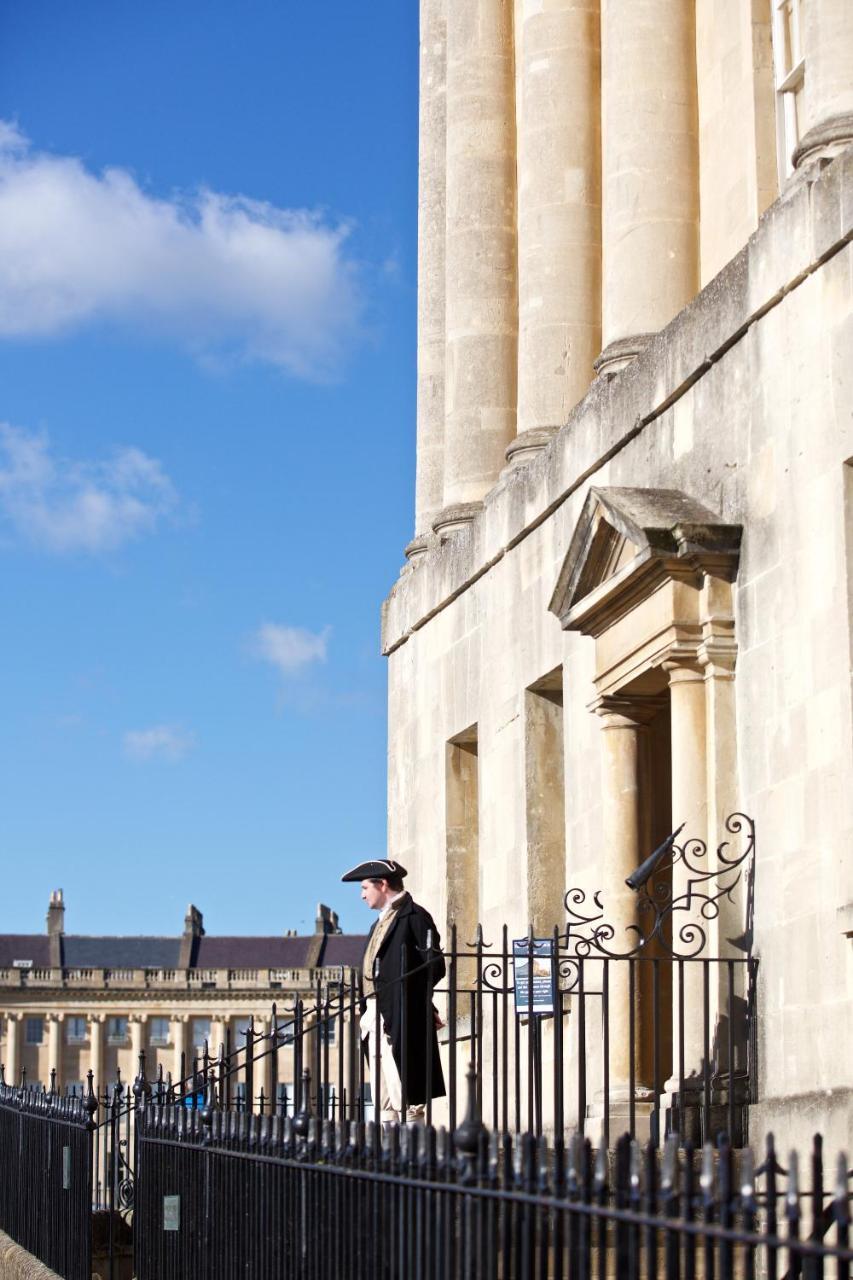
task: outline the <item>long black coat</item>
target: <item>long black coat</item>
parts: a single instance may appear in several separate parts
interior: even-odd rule
[[[434,922],[427,910],[410,900],[395,913],[396,918],[383,942],[377,958],[376,993],[382,1020],[392,1044],[393,1056],[402,1080],[405,1068],[404,1092],[407,1105],[424,1104],[427,1096],[427,1054],[432,1056],[431,1097],[445,1096],[445,1088],[429,990],[429,980],[434,988],[445,975],[445,963],[440,951],[440,938]],[[432,951],[427,955],[427,932],[432,930]],[[401,978],[404,947],[407,978]],[[403,1030],[405,1020],[405,1054]]]

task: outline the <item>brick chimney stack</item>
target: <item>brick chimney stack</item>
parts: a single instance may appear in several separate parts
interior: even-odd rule
[[[64,934],[64,919],[65,909],[63,897],[63,889],[51,891],[51,895],[46,920],[49,945],[49,960],[51,968],[62,968],[62,941]]]
[[[179,956],[179,968],[186,969],[192,967],[195,963],[197,951],[197,941],[205,934],[202,912],[193,904],[189,904],[185,918]]]

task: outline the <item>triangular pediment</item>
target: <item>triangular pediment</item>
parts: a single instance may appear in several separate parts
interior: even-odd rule
[[[589,491],[548,608],[559,617],[564,627],[573,629],[575,619],[583,609],[582,602],[610,598],[642,574],[660,577],[668,565],[684,570],[693,567],[731,577],[736,570],[742,528],[723,523],[717,515],[682,491],[612,487],[593,488]]]
[[[587,595],[623,569],[638,553],[639,547],[608,520],[604,511],[599,504],[595,513],[590,534],[588,551],[584,559],[575,594],[578,599]]]

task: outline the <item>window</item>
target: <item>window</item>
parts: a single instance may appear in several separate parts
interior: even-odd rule
[[[321,1118],[332,1119],[336,1119],[336,1088],[334,1084],[330,1083],[323,1083],[320,1085],[319,1108]]]
[[[193,1022],[193,1047],[199,1050],[203,1049],[206,1043],[210,1045],[211,1027],[211,1018],[196,1018]]]
[[[792,155],[800,139],[800,122],[803,104],[803,89],[805,70],[801,39],[801,0],[773,0],[773,25],[772,34],[777,127],[777,161],[780,183],[790,176],[793,170]]]
[[[127,1039],[128,1019],[124,1016],[115,1016],[107,1018],[107,1039],[109,1044],[121,1044],[125,1043]]]
[[[455,923],[460,941],[474,939],[479,919],[479,797],[478,732],[476,724],[446,743],[446,856],[447,878],[447,929]],[[471,958],[460,961],[457,972],[460,986],[470,986],[476,979],[474,962]]]
[[[293,1044],[295,1039],[295,1023],[292,1019],[279,1024],[278,1031],[278,1039],[280,1044],[285,1045]]]
[[[84,1086],[82,1081],[66,1082],[65,1091],[67,1097],[82,1097],[84,1093]]]
[[[322,1016],[319,1024],[319,1036],[321,1044],[334,1045],[336,1042],[336,1018],[330,1013],[327,1017]]]
[[[234,1087],[234,1097],[238,1110],[245,1108],[247,1093],[246,1081],[237,1081]]]
[[[66,1039],[68,1044],[82,1044],[87,1041],[88,1035],[87,1019],[82,1016],[71,1016],[66,1019]]]
[[[170,1042],[170,1020],[165,1017],[152,1017],[150,1021],[149,1041],[151,1046],[167,1046]]]
[[[43,1043],[44,1029],[44,1019],[41,1017],[28,1017],[26,1020],[26,1033],[25,1040],[28,1045],[39,1045]]]

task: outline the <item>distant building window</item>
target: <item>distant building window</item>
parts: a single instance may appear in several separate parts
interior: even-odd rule
[[[253,1019],[247,1018],[239,1018],[234,1025],[235,1045],[236,1048],[246,1047],[246,1033],[249,1029]]]
[[[279,1024],[278,1031],[278,1039],[280,1044],[286,1045],[293,1044],[295,1039],[295,1024],[292,1019]]]
[[[150,1034],[149,1038],[151,1046],[167,1046],[170,1042],[170,1020],[165,1017],[154,1017],[150,1019]]]
[[[336,1041],[336,1020],[331,1016],[320,1021],[319,1028],[320,1040],[322,1044],[334,1045]]]
[[[41,1017],[28,1017],[26,1020],[26,1033],[25,1040],[28,1045],[39,1045],[43,1043],[44,1031],[44,1019]]]
[[[320,1087],[319,1105],[321,1117],[329,1119],[336,1119],[336,1088],[334,1084],[328,1083],[322,1083]]]
[[[801,38],[801,0],[773,0],[773,25],[772,32],[777,132],[777,161],[780,183],[793,173],[792,155],[800,139],[805,69]]]
[[[126,1042],[128,1031],[128,1019],[124,1016],[115,1016],[107,1018],[107,1038],[109,1043],[114,1044],[122,1044]]]
[[[245,1109],[247,1094],[247,1087],[245,1081],[240,1081],[235,1084],[234,1098],[238,1109]]]
[[[72,1097],[82,1097],[84,1092],[83,1081],[74,1081],[66,1083],[65,1090],[67,1096]]]
[[[193,1020],[193,1045],[195,1049],[202,1050],[206,1043],[210,1045],[211,1027],[211,1019],[207,1018],[198,1018]]]
[[[276,1100],[280,1114],[286,1116],[293,1116],[295,1113],[294,1100],[294,1085],[283,1082],[278,1082],[276,1090]]]
[[[72,1044],[80,1044],[85,1043],[88,1037],[88,1033],[87,1018],[80,1016],[71,1016],[66,1019],[66,1035],[67,1043]]]

